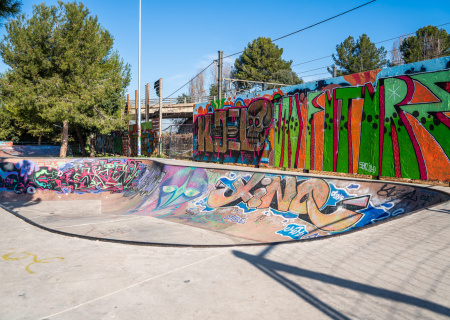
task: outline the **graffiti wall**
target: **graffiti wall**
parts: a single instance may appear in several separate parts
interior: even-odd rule
[[[13,146],[13,142],[11,141],[0,141],[0,148],[11,147]]]
[[[107,154],[111,154],[126,155],[126,145],[123,144],[123,140],[124,134],[120,131],[115,131],[109,134],[100,134],[96,135],[95,142],[95,149],[97,153]]]
[[[156,130],[153,130],[152,122],[147,122],[141,123],[141,153],[143,156],[150,157],[154,152],[157,145],[157,134]],[[133,125],[129,127],[129,131],[131,139],[130,140],[130,144],[132,152],[131,156],[137,156],[137,140],[138,138],[137,125]]]
[[[284,175],[255,172],[222,170],[168,165],[148,160],[118,159],[81,159],[67,160],[25,160],[0,163],[0,191],[19,197],[26,194],[42,199],[40,192],[53,192],[64,195],[63,200],[68,201],[74,193],[84,197],[86,193],[106,194],[102,201],[112,202],[113,214],[149,216],[218,232],[237,237],[259,242],[274,242],[306,239],[337,234],[441,203],[450,200],[449,195],[435,190],[391,183],[314,178],[304,176]]]
[[[202,161],[237,163],[289,168],[300,168],[314,170],[416,179],[450,181],[450,61],[449,57],[395,67],[376,70],[241,96],[231,97],[224,101],[198,104],[194,106],[194,159]]]
[[[66,160],[62,159],[60,160],[23,160],[15,162],[0,162],[0,191],[11,191],[17,194],[33,194],[37,191],[44,191],[48,190],[65,194],[76,193],[80,194],[87,193],[96,193],[108,191],[113,193],[126,191],[131,188],[142,167],[140,161],[129,159],[84,159]]]
[[[137,127],[135,124],[129,126],[129,130],[124,132],[119,131],[115,131],[109,134],[100,134],[96,135],[95,142],[96,152],[104,154],[116,154],[124,156],[137,156],[137,142],[138,136]],[[144,156],[150,157],[155,150],[157,137],[157,132],[153,129],[152,122],[141,122],[141,154]]]
[[[22,157],[26,156],[31,157],[40,157],[44,156],[53,157],[59,157],[60,153],[61,146],[45,145],[11,145],[10,147],[4,146],[3,148],[0,144],[0,157]]]
[[[428,189],[378,182],[356,182],[349,180],[310,178],[310,177],[237,171],[232,171],[165,165],[157,170],[158,174],[154,178],[148,179],[148,185],[141,179],[126,196],[144,195],[146,199],[127,214],[148,215],[241,237],[262,241],[283,241],[313,238],[344,232],[449,200],[448,195]],[[150,171],[150,176],[154,176],[154,171]]]

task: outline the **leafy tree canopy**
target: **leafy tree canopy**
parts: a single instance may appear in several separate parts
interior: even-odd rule
[[[336,52],[338,53],[332,55],[333,60],[338,68],[337,73],[338,76],[362,72],[381,68],[387,65],[388,61],[386,58],[387,51],[382,47],[377,49],[375,45],[366,34],[362,34],[356,41],[351,35],[341,43],[336,46]],[[328,68],[328,71],[333,74],[332,68]]]
[[[234,69],[231,76],[236,79],[266,82],[271,82],[276,76],[277,72],[284,70],[292,71],[291,67],[292,61],[286,61],[282,59],[283,49],[274,44],[273,43],[270,38],[259,37],[248,44],[244,51],[236,60],[234,65]],[[239,89],[246,89],[250,87],[250,85],[242,82],[235,82]]]
[[[405,63],[410,63],[450,55],[450,35],[443,29],[438,29],[438,27],[429,25],[421,28],[416,31],[416,35],[404,39],[400,47],[403,57]]]
[[[0,45],[0,53],[4,62],[11,68],[0,77],[0,86],[5,106],[12,115],[28,125],[33,124],[38,128],[44,124],[52,124],[63,125],[62,153],[64,157],[67,144],[69,125],[81,126],[91,131],[105,132],[127,124],[122,118],[123,98],[125,89],[130,81],[130,69],[128,64],[124,64],[117,53],[112,50],[113,38],[98,22],[97,17],[91,15],[88,9],[83,4],[75,2],[67,3],[60,2],[55,6],[38,5],[33,7],[33,16],[29,19],[23,14],[5,25],[7,33]],[[32,133],[34,128],[26,128]]]
[[[187,102],[188,104],[190,101],[190,96],[185,93],[182,93],[184,94],[178,96],[177,99],[177,103],[179,103],[179,104]]]
[[[0,28],[2,25],[2,20],[6,19],[15,15],[20,11],[21,2],[18,0],[0,0]]]

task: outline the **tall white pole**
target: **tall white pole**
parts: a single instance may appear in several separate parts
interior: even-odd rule
[[[137,140],[137,155],[140,156],[141,154],[141,106],[140,102],[141,74],[141,0],[139,0],[139,46],[138,52],[139,50],[138,57],[138,98],[136,102],[138,107],[137,110],[138,110],[138,114],[137,133],[138,133]]]

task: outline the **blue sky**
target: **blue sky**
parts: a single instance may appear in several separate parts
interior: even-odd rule
[[[147,82],[151,83],[160,78],[164,79],[163,94],[164,98],[180,87],[199,71],[217,57],[217,51],[222,50],[226,54],[231,54],[242,50],[252,40],[260,36],[276,38],[305,27],[367,2],[354,0],[344,1],[325,0],[321,1],[269,1],[265,0],[251,1],[152,1],[142,0],[142,38],[141,97],[144,97],[144,86]],[[413,32],[426,25],[438,25],[450,22],[450,6],[447,0],[426,1],[408,0],[378,0],[372,4],[303,32],[299,33],[276,42],[284,50],[283,59],[293,60],[293,65],[335,53],[335,46],[350,35],[357,37],[365,32],[373,42],[377,42]],[[117,0],[84,0],[83,2],[93,15],[97,15],[100,22],[115,37],[115,46],[122,58],[132,66],[132,80],[128,90],[132,100],[138,83],[138,0],[121,1]],[[332,58],[322,60],[293,67],[295,73],[332,65]],[[306,81],[324,78],[328,75],[305,76],[326,72],[326,68],[299,74]],[[31,16],[33,5],[42,1],[23,0],[22,11]],[[392,50],[393,40],[382,44],[387,50]],[[0,72],[4,72],[7,66],[0,62]],[[450,24],[442,27],[450,33]],[[57,1],[46,1],[47,5],[56,4]],[[1,39],[6,31],[2,28],[0,34]],[[187,91],[186,87],[173,97]]]

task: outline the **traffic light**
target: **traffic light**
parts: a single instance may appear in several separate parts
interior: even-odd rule
[[[163,79],[159,79],[159,80],[154,82],[154,88],[156,91],[157,96],[159,97],[161,96],[162,80]]]

